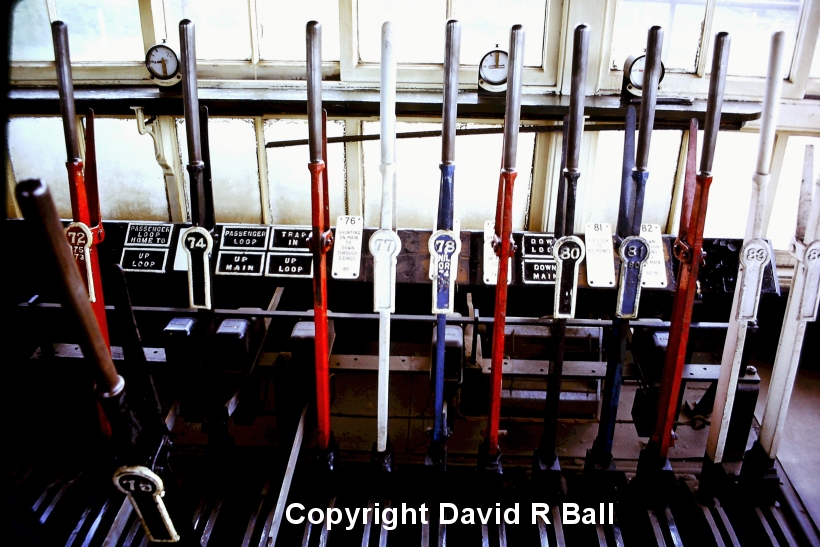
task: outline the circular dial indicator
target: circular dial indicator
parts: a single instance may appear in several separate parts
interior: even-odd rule
[[[644,54],[634,58],[627,66],[629,83],[635,88],[639,90],[642,89],[646,60],[646,55]],[[665,69],[662,62],[661,65],[661,72],[659,82],[663,80],[665,73]]]
[[[168,46],[164,44],[159,44],[150,48],[146,54],[146,68],[156,79],[167,80],[175,77],[179,70],[179,62],[176,53]]]
[[[479,77],[488,83],[494,85],[501,85],[506,83],[508,74],[508,56],[507,52],[500,50],[493,50],[486,54],[482,59],[479,66]]]

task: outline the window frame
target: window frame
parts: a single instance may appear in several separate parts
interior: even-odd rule
[[[798,24],[795,46],[791,59],[787,60],[790,72],[783,85],[782,99],[802,99],[806,93],[816,92],[820,91],[820,78],[812,78],[809,83],[809,71],[817,36],[820,31],[820,2],[805,0]],[[665,92],[675,95],[683,95],[705,98],[708,92],[709,80],[707,61],[712,43],[712,27],[716,0],[707,0],[706,11],[701,37],[701,48],[695,73],[667,73],[664,79],[663,86]],[[612,47],[617,0],[601,0],[605,2],[604,29],[602,44],[602,54],[596,91],[600,92],[621,90],[623,71],[610,69],[609,58]],[[761,98],[765,91],[765,77],[737,76],[727,76],[725,93],[728,98],[747,99]],[[768,61],[762,58],[763,63]]]

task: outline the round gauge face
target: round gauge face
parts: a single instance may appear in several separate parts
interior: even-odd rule
[[[164,80],[173,78],[179,70],[179,62],[176,54],[169,46],[162,44],[158,44],[149,49],[146,55],[146,66],[148,70],[154,77]]]
[[[493,50],[486,54],[482,59],[479,66],[479,77],[488,83],[494,85],[500,85],[506,83],[508,74],[508,54],[500,50]]]
[[[628,78],[631,85],[638,90],[642,89],[646,60],[646,56],[644,53],[643,55],[636,57],[629,68]],[[661,64],[659,82],[663,81],[665,74],[665,68],[662,62]]]
[[[628,79],[632,86],[638,89],[641,89],[643,84],[646,55],[641,55],[634,60],[629,69]]]

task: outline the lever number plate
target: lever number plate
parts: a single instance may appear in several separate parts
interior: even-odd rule
[[[391,230],[383,229],[374,232],[369,241],[369,249],[374,258],[374,312],[384,311],[395,312],[395,290],[397,257],[401,249],[401,242],[397,234]]]
[[[127,496],[135,511],[142,525],[147,538],[150,542],[157,542],[170,543],[179,541],[180,537],[177,533],[162,499],[165,493],[162,480],[148,468],[141,466],[121,467],[114,473],[113,480],[116,487]]]
[[[210,256],[213,246],[213,239],[211,235],[204,227],[193,227],[188,229],[181,235],[183,242],[183,247],[188,256],[188,270],[189,302],[190,308],[211,309],[210,272]]]
[[[432,313],[437,314],[453,313],[453,302],[455,287],[455,283],[458,271],[458,259],[461,247],[461,243],[457,231],[439,230],[432,234],[427,246],[431,256],[430,267],[430,275],[433,281],[433,290]]]
[[[641,276],[643,268],[649,256],[649,243],[643,238],[636,236],[631,236],[623,240],[619,250],[621,260],[620,281],[616,312],[617,317],[630,319],[637,318],[641,288]]]
[[[573,318],[575,313],[578,275],[579,267],[585,255],[585,249],[583,241],[575,235],[565,236],[556,241],[553,250],[553,254],[557,263],[557,275],[555,287],[554,312],[554,318]]]
[[[90,301],[95,303],[96,297],[94,287],[90,256],[93,237],[91,232],[86,224],[79,222],[70,222],[65,229],[66,236],[71,247],[75,262],[77,263],[81,270],[85,272],[87,287]]]
[[[754,321],[757,315],[764,269],[770,258],[769,246],[765,240],[758,238],[747,241],[742,247],[740,257],[740,266],[739,303],[736,320],[741,321]]]

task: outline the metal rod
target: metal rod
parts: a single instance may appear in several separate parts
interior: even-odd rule
[[[655,111],[660,74],[661,60],[664,33],[660,26],[653,26],[649,31],[646,54],[646,61],[641,92],[640,128],[637,146],[636,169],[643,172],[648,169],[651,134],[654,125]]]
[[[562,226],[561,233],[553,247],[554,251],[565,245],[570,245],[579,250],[584,249],[580,239],[574,237],[574,224],[576,201],[577,181],[580,175],[578,168],[583,127],[587,61],[589,45],[589,28],[585,25],[580,25],[574,30],[570,106],[567,123],[566,165],[562,174],[564,208],[556,216],[556,226]],[[557,460],[556,445],[558,414],[566,339],[566,315],[573,315],[575,294],[577,286],[577,264],[581,258],[580,253],[573,265],[569,256],[566,261],[572,272],[565,281],[561,280],[564,262],[558,256],[558,268],[562,268],[555,285],[555,316],[559,315],[561,307],[558,303],[567,296],[571,301],[570,309],[568,314],[561,313],[562,317],[557,321],[554,334],[555,358],[550,367],[545,405],[544,427],[537,454],[537,463],[543,469],[551,468]]]
[[[41,246],[46,250],[46,254],[54,264],[55,280],[59,287],[64,304],[78,324],[79,343],[84,355],[94,366],[96,372],[97,392],[115,397],[124,387],[124,381],[117,373],[108,347],[89,301],[88,295],[68,244],[53,200],[47,186],[40,181],[31,179],[20,182],[16,188],[17,201],[28,224]]]
[[[383,453],[387,451],[388,441],[388,410],[390,342],[390,315],[395,309],[396,258],[400,248],[400,242],[395,230],[395,213],[396,167],[395,163],[396,101],[396,75],[397,67],[394,50],[393,25],[388,21],[382,25],[381,42],[381,85],[380,94],[381,154],[382,194],[380,216],[380,229],[372,235],[369,246],[374,258],[374,311],[379,312],[379,359],[376,452]]]
[[[710,173],[721,113],[722,97],[727,69],[730,39],[728,33],[719,33],[716,37],[716,48],[710,83],[710,94],[708,98],[707,123],[701,155],[701,169],[696,178],[696,185],[690,218],[680,220],[688,223],[687,235],[688,241],[679,240],[676,249],[680,263],[673,307],[672,322],[658,401],[658,409],[655,428],[648,445],[642,453],[637,474],[656,472],[665,465],[668,452],[674,441],[674,426],[679,407],[678,403],[681,384],[680,374],[684,366],[694,299],[697,289],[697,278],[702,258],[703,231],[705,223],[709,191],[712,180]]]
[[[367,134],[365,135],[351,135],[327,138],[329,144],[371,141],[380,140],[380,134]],[[623,131],[626,125],[622,123],[603,123],[589,122],[584,124],[584,131]],[[499,134],[504,132],[503,126],[501,127],[456,129],[456,136]],[[431,138],[442,137],[442,131],[436,130],[434,131],[421,131],[401,132],[396,134],[396,139]],[[549,126],[521,126],[518,133],[554,133],[563,131],[562,125],[551,125]],[[265,144],[265,148],[282,148],[309,145],[309,139],[298,139],[296,140],[274,141]],[[680,130],[686,127],[678,123],[669,123],[659,122],[654,125],[655,130]]]
[[[326,254],[332,244],[329,227],[326,223],[327,213],[325,201],[327,180],[324,173],[326,168],[322,153],[326,139],[321,97],[321,25],[315,21],[309,21],[306,27],[308,99],[308,124],[310,147],[311,200],[313,263],[314,321],[315,333],[314,350],[318,436],[319,448],[323,450],[328,448],[331,436],[330,423],[330,401],[328,361],[327,283]]]
[[[183,19],[179,25],[181,56],[181,66],[184,114],[185,119],[189,164],[196,164],[202,161],[202,154],[200,138],[199,113],[199,104],[198,100],[195,37],[195,25],[191,20]]]
[[[51,24],[57,74],[57,82],[60,101],[60,108],[63,121],[63,126],[67,152],[67,158],[69,162],[81,159],[77,128],[75,104],[73,90],[73,81],[69,47],[68,32],[66,24],[61,21],[55,21]]]
[[[109,337],[102,286],[97,245],[104,237],[100,219],[100,211],[96,165],[96,154],[93,110],[88,110],[86,121],[86,149],[87,161],[84,168],[83,162],[80,158],[77,127],[77,120],[74,101],[67,28],[63,22],[55,21],[52,25],[58,84],[67,151],[67,169],[73,221],[67,229],[65,235],[69,240],[77,267],[83,272],[89,298],[104,340],[108,345]]]
[[[524,30],[522,25],[515,25],[511,28],[510,39],[508,81],[504,128],[504,147],[501,174],[499,184],[499,202],[497,206],[495,231],[498,239],[495,246],[499,261],[496,290],[493,327],[490,402],[486,442],[489,457],[497,457],[499,449],[498,442],[500,416],[502,371],[505,339],[505,325],[507,301],[508,264],[512,251],[511,237],[512,227],[512,209],[514,182],[516,177],[515,162],[520,121],[521,79],[523,67]]]
[[[721,377],[718,382],[706,450],[707,457],[714,464],[722,461],[737,384],[740,374],[748,324],[756,319],[764,268],[770,252],[768,243],[761,238],[771,160],[775,141],[775,135],[783,77],[785,32],[780,31],[772,35],[759,141],[756,171],[752,178],[752,189],[744,245],[741,251],[741,265],[733,297],[732,309],[722,356]]]
[[[451,263],[458,260],[456,240],[459,234],[452,233],[454,221],[454,181],[458,80],[461,34],[461,26],[458,21],[452,20],[446,23],[444,70],[444,91],[442,121],[442,151],[440,167],[441,174],[436,232],[431,237],[432,252],[430,257],[435,256],[436,270],[431,273],[436,278],[432,286],[433,294],[433,312],[446,307],[448,312],[452,312],[452,292],[454,288]],[[439,313],[436,317],[436,349],[434,371],[434,420],[432,442],[440,445],[447,434],[447,426],[444,419],[444,375],[446,348],[446,313]],[[442,267],[438,265],[439,260],[443,261]],[[452,244],[452,251],[447,246]]]
[[[725,86],[725,77],[714,77],[722,72],[725,76],[728,65],[730,38],[728,33],[721,32],[716,35],[711,74],[704,129],[704,140],[700,166],[700,173],[705,176],[710,175],[714,156],[714,152],[718,133]]]
[[[771,461],[776,458],[782,435],[800,358],[807,322],[816,320],[820,298],[820,286],[818,282],[820,266],[820,175],[815,181],[812,204],[805,225],[805,233],[801,241],[796,239],[792,246],[792,253],[798,261],[789,294],[789,299],[773,368],[758,442]]]
[[[516,165],[517,146],[520,122],[521,96],[523,70],[524,28],[520,25],[513,25],[510,36],[509,63],[507,82],[507,96],[505,112],[504,133],[504,151],[502,168],[508,170],[515,169]]]
[[[321,119],[322,100],[321,47],[321,34],[322,28],[320,23],[316,21],[310,21],[307,25],[306,37],[307,43],[307,78],[309,139],[310,161],[316,163],[324,160],[319,136],[322,134]]]

